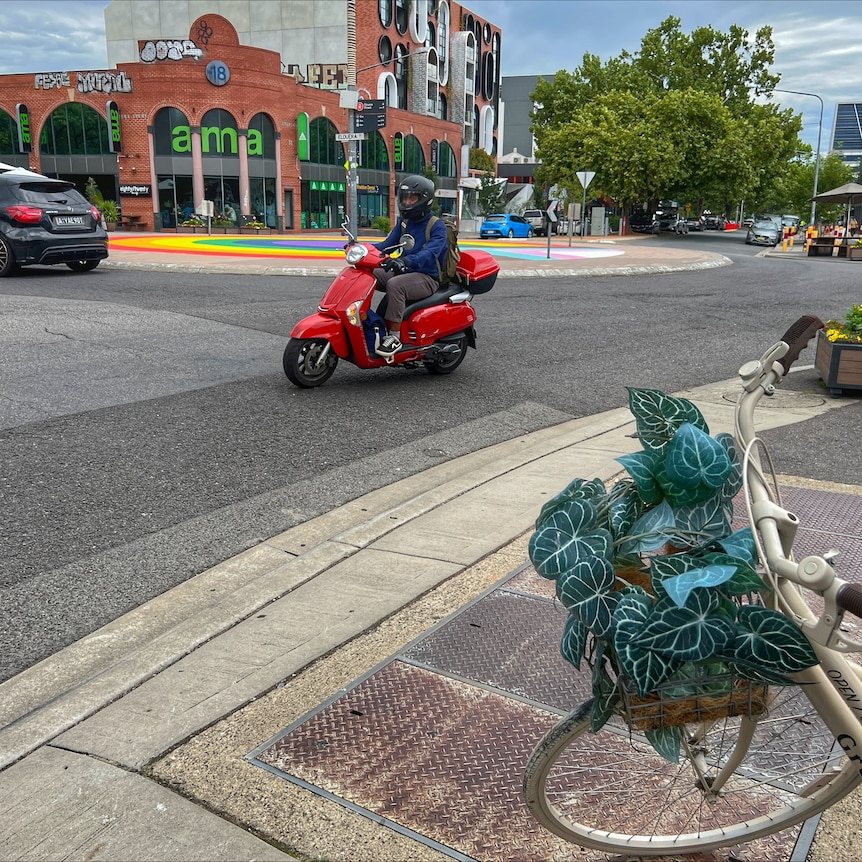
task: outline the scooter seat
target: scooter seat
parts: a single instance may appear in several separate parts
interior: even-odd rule
[[[440,287],[433,293],[425,298],[408,303],[405,308],[404,317],[405,320],[418,310],[447,302],[452,297],[459,293],[464,292],[464,287],[456,282],[452,282],[447,287]],[[381,300],[376,310],[381,316],[385,317],[385,312],[388,298],[385,295]]]

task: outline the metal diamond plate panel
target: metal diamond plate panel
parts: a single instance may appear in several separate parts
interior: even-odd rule
[[[559,647],[568,612],[558,603],[499,590],[464,610],[448,623],[405,652],[405,658],[445,672],[469,679],[567,712],[591,696],[589,668],[580,673],[560,656]]]
[[[524,765],[537,741],[557,720],[550,713],[395,660],[257,756],[258,760],[290,776],[294,776],[480,861],[553,859],[567,845],[547,833],[533,819],[522,800],[520,788]]]

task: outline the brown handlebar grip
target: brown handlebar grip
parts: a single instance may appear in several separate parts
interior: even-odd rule
[[[780,340],[788,344],[790,348],[788,352],[780,361],[786,375],[792,365],[817,331],[825,326],[821,319],[813,315],[803,315],[785,333]]]
[[[839,607],[846,611],[848,611],[858,617],[862,618],[862,585],[850,583],[846,583],[839,588],[836,597],[836,601]]]

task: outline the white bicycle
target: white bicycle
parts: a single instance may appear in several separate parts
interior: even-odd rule
[[[646,739],[620,716],[609,721],[598,734],[591,732],[591,700],[560,720],[537,745],[525,769],[524,790],[528,806],[541,825],[568,841],[596,850],[640,856],[691,853],[748,842],[798,824],[834,804],[862,782],[862,668],[845,656],[862,651],[862,645],[840,631],[845,611],[862,618],[862,587],[837,578],[829,554],[793,560],[792,547],[799,519],[781,506],[773,476],[765,474],[761,462],[762,442],[755,437],[754,410],[761,397],[768,397],[821,324],[817,318],[803,317],[759,359],[740,368],[742,391],[736,407],[736,440],[744,456],[746,499],[761,562],[762,603],[783,613],[806,633],[820,663],[792,677],[796,685],[770,687],[766,705],[750,714],[686,724],[678,764],[660,757]]]

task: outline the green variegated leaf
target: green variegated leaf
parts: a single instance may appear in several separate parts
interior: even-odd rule
[[[594,733],[600,730],[614,714],[620,699],[620,693],[618,687],[608,674],[604,661],[597,663],[593,674],[592,685],[594,700],[591,716],[591,728]]]
[[[716,441],[720,443],[726,451],[731,464],[732,468],[722,488],[722,493],[726,500],[732,500],[741,489],[743,484],[742,466],[735,440],[733,436],[725,432],[721,432],[715,435]]]
[[[563,658],[579,669],[584,652],[588,631],[580,621],[570,614],[565,625],[560,648]]]
[[[651,611],[653,602],[645,591],[637,586],[625,590],[621,595],[613,616],[614,642],[617,651],[639,634]]]
[[[609,494],[608,526],[615,539],[628,533],[632,525],[641,514],[643,505],[635,483],[630,479],[624,479],[616,482]]]
[[[668,727],[655,730],[648,730],[644,732],[645,736],[653,748],[660,756],[673,763],[679,763],[680,747],[682,728],[678,727]]]
[[[661,501],[663,496],[655,474],[662,462],[661,458],[655,453],[650,451],[642,451],[634,453],[627,454],[614,459],[625,468],[634,481],[639,495],[643,502],[651,506]]]
[[[595,521],[595,512],[591,502],[583,500],[570,500],[546,519],[542,526],[531,537],[528,548],[530,558],[540,575],[551,580],[577,563],[582,557],[595,555],[609,556],[612,548],[612,538],[609,532],[600,528],[593,528]]]
[[[603,638],[610,632],[612,615],[619,600],[619,595],[613,592],[616,579],[614,567],[606,558],[594,556],[581,559],[577,564],[559,577],[557,583],[557,594],[564,606],[595,634],[597,638]]]
[[[549,501],[544,504],[536,521],[536,530],[555,512],[561,508],[565,508],[566,504],[573,500],[592,500],[605,494],[604,484],[598,479],[586,480],[578,477],[570,483],[565,489]]]
[[[763,668],[740,662],[727,661],[728,670],[737,676],[758,683],[762,683],[766,685],[787,686],[796,684],[791,678],[784,674],[776,672],[771,672]]]
[[[740,596],[759,591],[765,587],[764,582],[754,569],[747,561],[728,554],[718,553],[708,553],[703,555],[702,559],[705,564],[712,565],[726,565],[734,567],[735,571],[733,576],[722,586],[721,593],[730,596]]]
[[[757,554],[756,547],[750,525],[747,526],[718,541],[721,547],[728,555],[738,558],[752,565],[757,561]]]
[[[636,421],[638,436],[644,448],[655,451],[662,451],[682,424],[688,422],[708,433],[708,428],[702,415],[695,405],[688,400],[668,395],[658,390],[628,387],[630,409]]]
[[[647,650],[651,650],[681,661],[700,661],[722,653],[735,637],[736,629],[732,621],[723,615],[713,614],[721,603],[721,598],[712,591],[705,589],[697,589],[691,595],[685,608],[680,608],[669,598],[660,599],[639,636],[631,641],[631,645]]]
[[[656,550],[668,542],[668,534],[675,526],[674,512],[666,501],[662,501],[659,505],[649,510],[638,519],[631,527],[628,536],[620,543],[617,553],[628,556]]]
[[[724,484],[731,471],[732,466],[726,450],[719,442],[689,422],[685,422],[679,428],[665,451],[665,466],[670,479],[676,484],[684,488],[691,489],[705,484],[713,489],[718,489]]]
[[[639,696],[644,697],[669,678],[683,664],[680,660],[664,656],[654,651],[642,649],[629,642],[618,650],[618,658],[622,669],[636,689]]]
[[[732,516],[732,508],[718,494],[707,500],[692,506],[682,507],[675,509],[676,524],[680,537],[687,536],[696,537],[696,541],[689,540],[689,544],[700,544],[711,539],[722,539],[730,533],[730,520]]]
[[[791,674],[801,671],[818,663],[818,659],[808,640],[797,626],[781,613],[771,609],[747,604],[738,610],[738,632],[733,644],[732,654],[735,661],[745,663],[768,673]]]
[[[714,587],[724,584],[731,579],[736,571],[735,566],[721,565],[708,565],[701,568],[691,569],[677,576],[665,579],[662,583],[667,594],[675,603],[679,607],[684,607],[689,596],[694,589]]]

